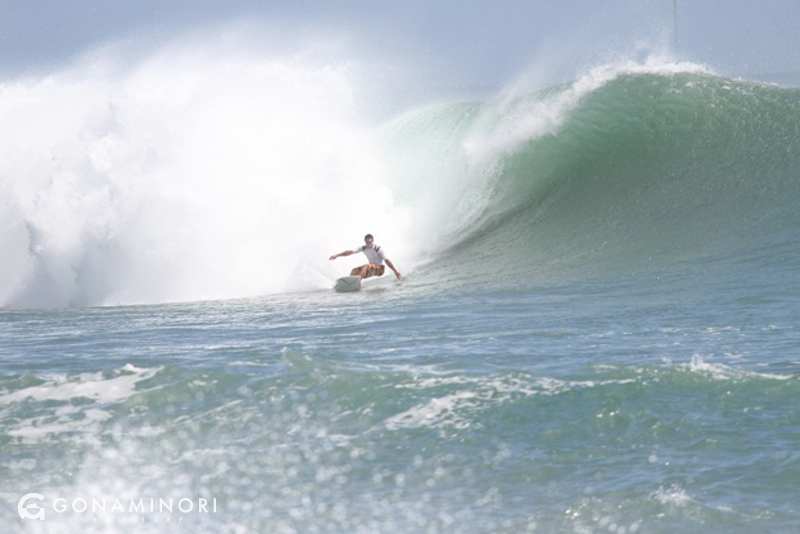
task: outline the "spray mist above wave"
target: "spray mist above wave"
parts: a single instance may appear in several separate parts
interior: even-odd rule
[[[664,58],[652,56],[640,63],[629,60],[596,66],[569,84],[549,88],[544,91],[534,91],[525,85],[511,84],[501,92],[498,98],[487,104],[470,136],[463,142],[471,165],[484,166],[487,160],[495,160],[519,150],[524,144],[547,135],[555,135],[570,117],[573,110],[589,95],[609,83],[623,76],[638,75],[711,74],[706,66],[688,62],[674,62]],[[538,95],[531,99],[532,94]]]
[[[395,205],[375,149],[373,133],[359,117],[359,76],[351,62],[317,57],[306,49],[278,56],[216,43],[177,42],[130,62],[111,53],[50,75],[4,83],[0,89],[0,148],[6,156],[0,163],[0,247],[5,255],[0,277],[0,307],[95,305],[228,298],[319,287],[329,284],[327,256],[332,249],[351,245],[368,230],[402,250],[407,213]]]

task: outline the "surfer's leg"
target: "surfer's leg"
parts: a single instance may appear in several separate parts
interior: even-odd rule
[[[354,268],[351,272],[351,276],[358,276],[363,279],[370,276],[369,269],[369,263],[360,267]]]

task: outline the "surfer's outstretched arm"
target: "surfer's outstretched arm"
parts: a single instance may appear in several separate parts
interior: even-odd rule
[[[392,262],[387,258],[385,258],[385,261],[387,265],[391,268],[395,275],[398,280],[400,280],[401,276],[400,272],[396,269]]]
[[[332,261],[341,256],[348,256],[354,253],[353,252],[352,250],[347,250],[340,253],[332,255],[329,259]]]

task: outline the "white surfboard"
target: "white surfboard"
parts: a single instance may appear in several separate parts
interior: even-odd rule
[[[359,291],[361,288],[361,278],[358,276],[346,276],[341,278],[337,279],[334,289],[338,292],[350,292]]]

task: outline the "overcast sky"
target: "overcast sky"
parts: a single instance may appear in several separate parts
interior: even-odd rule
[[[569,72],[619,54],[645,54],[650,48],[672,45],[673,0],[148,0],[0,0],[0,76],[6,79],[25,73],[57,68],[92,49],[122,39],[152,44],[189,31],[245,21],[262,22],[294,35],[309,35],[319,32],[345,37],[370,54],[409,64],[424,64],[432,85],[501,85],[531,64],[544,61]],[[800,0],[678,0],[678,57],[704,63],[724,74],[743,76],[800,71]]]

